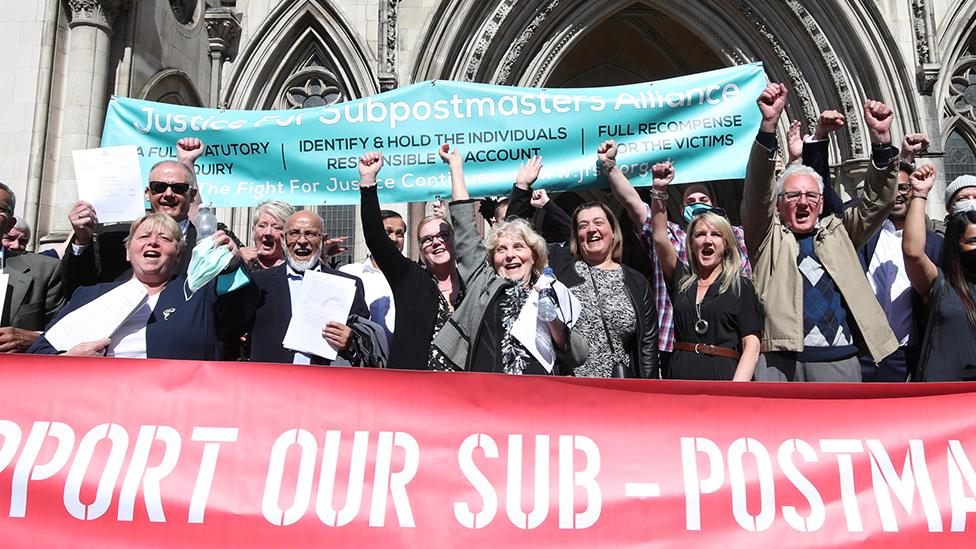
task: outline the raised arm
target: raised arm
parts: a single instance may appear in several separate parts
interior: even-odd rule
[[[829,168],[829,136],[843,127],[846,122],[844,115],[834,110],[825,110],[820,115],[815,132],[803,139],[802,154],[802,160],[803,164],[813,169],[820,175],[824,182],[823,205],[820,216],[822,218],[832,215],[842,215],[844,208],[843,200],[834,189]]]
[[[868,126],[872,145],[872,157],[863,187],[859,192],[859,201],[857,206],[845,209],[843,216],[845,227],[855,248],[858,249],[880,229],[881,225],[890,212],[894,204],[897,186],[897,152],[891,145],[891,126],[894,118],[892,110],[882,102],[869,100],[864,107],[866,125]]]
[[[928,194],[934,184],[936,176],[936,171],[933,165],[922,165],[912,173],[910,179],[913,188],[914,194],[910,201],[904,227],[902,243],[906,272],[914,290],[925,298],[929,295],[937,278],[938,273],[935,263],[925,254],[926,232],[925,207]]]
[[[383,157],[381,152],[368,152],[359,158],[358,167],[360,176],[361,218],[365,242],[372,256],[394,290],[410,270],[416,265],[401,253],[387,235],[382,221],[376,185],[376,178],[383,164]]]
[[[776,148],[775,128],[787,101],[788,92],[783,84],[773,83],[766,87],[756,101],[762,116],[759,133],[751,151],[747,166],[743,198],[740,210],[747,247],[754,262],[758,255],[776,214],[776,204],[774,174],[774,156]]]
[[[606,176],[611,190],[616,198],[623,204],[634,227],[640,227],[644,224],[647,213],[647,204],[643,202],[637,192],[628,179],[616,165],[616,158],[618,151],[618,147],[614,140],[608,140],[599,145],[597,152],[601,170]]]
[[[486,252],[481,243],[481,236],[475,225],[475,202],[470,199],[463,175],[463,158],[461,154],[456,148],[452,151],[446,143],[437,148],[442,161],[448,164],[452,186],[452,200],[449,206],[449,211],[455,231],[454,242],[456,263],[460,276],[467,281],[472,276],[476,273],[479,267],[486,262]]]
[[[448,164],[450,173],[452,196],[452,200],[456,201],[465,200],[470,198],[463,176],[463,159],[460,153],[456,148],[451,152],[449,144],[441,144],[438,150],[441,160]]]
[[[667,186],[673,181],[675,174],[674,166],[669,162],[653,164],[652,169],[653,176],[652,191],[652,206],[653,240],[654,250],[661,270],[668,282],[673,281],[674,273],[678,259],[677,253],[669,238],[667,224]]]

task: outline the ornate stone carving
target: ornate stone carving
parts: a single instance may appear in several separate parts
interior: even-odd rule
[[[219,55],[221,60],[227,60],[228,53],[241,34],[241,25],[237,16],[233,9],[226,7],[210,8],[206,11],[204,18],[209,39],[210,52]]]
[[[486,53],[490,48],[499,29],[502,23],[506,18],[518,0],[503,0],[499,2],[490,18],[484,26],[472,51],[464,76],[464,81],[474,81]]]
[[[840,99],[839,109],[844,113],[849,131],[849,154],[853,157],[859,157],[866,153],[860,127],[860,117],[853,93],[842,69],[840,62],[829,41],[814,18],[798,0],[786,0],[785,3],[798,19],[807,35],[813,40],[815,46],[831,76],[835,91]],[[799,96],[802,112],[807,121],[817,120],[819,115],[812,99],[813,95],[803,73],[798,69],[778,37],[768,28],[765,17],[755,11],[749,3],[743,0],[735,0],[735,4],[739,10],[757,29],[770,45],[790,79],[791,92]]]
[[[183,25],[187,25],[193,22],[193,17],[196,10],[197,2],[200,0],[169,0],[170,6],[175,18]]]
[[[396,88],[398,84],[399,23],[399,5],[401,0],[381,0],[379,6],[379,35],[378,39],[379,81],[381,92]]]
[[[123,11],[128,9],[131,4],[131,0],[68,0],[67,4],[70,14],[70,27],[81,26],[96,26],[111,34],[111,27],[117,15]]]
[[[316,67],[312,67],[301,71],[291,78],[284,89],[281,106],[285,108],[304,108],[325,106],[343,101],[344,96],[337,78],[329,71]]]
[[[536,31],[542,24],[547,16],[559,5],[559,0],[550,0],[535,16],[522,32],[518,38],[506,54],[494,79],[495,84],[507,84],[511,74],[511,69],[521,54],[524,47],[532,37]]]
[[[916,67],[916,81],[920,92],[924,95],[932,95],[941,67],[939,60],[938,50],[935,46],[935,36],[933,30],[933,23],[929,8],[926,0],[912,0],[911,4],[912,24],[916,49],[917,62]]]

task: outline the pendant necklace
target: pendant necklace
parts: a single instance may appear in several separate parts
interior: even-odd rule
[[[695,332],[700,335],[706,334],[708,330],[709,324],[707,321],[701,318],[701,303],[696,302],[695,307],[697,320],[695,324]]]

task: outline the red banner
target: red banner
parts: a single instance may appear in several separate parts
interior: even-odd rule
[[[623,546],[836,546],[848,544],[883,546],[972,546],[976,541],[976,384],[838,385],[599,380],[299,367],[286,365],[6,356],[0,358],[0,531],[6,547],[261,546],[314,545],[391,547],[526,546],[594,547]]]

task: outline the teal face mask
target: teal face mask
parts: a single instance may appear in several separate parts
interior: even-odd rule
[[[711,205],[699,202],[700,203],[695,203],[684,206],[683,213],[683,217],[687,225],[695,216],[712,209]]]
[[[187,274],[187,285],[191,295],[216,277],[227,268],[231,261],[233,256],[228,246],[213,247],[213,237],[207,237],[198,242],[193,248]]]

